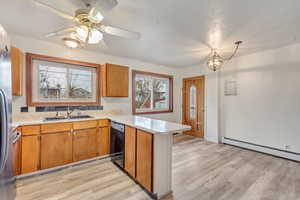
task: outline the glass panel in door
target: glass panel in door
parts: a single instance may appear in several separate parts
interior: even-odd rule
[[[190,120],[192,120],[196,119],[196,114],[197,98],[197,89],[195,85],[191,85],[189,93],[190,97],[189,98],[189,116]]]

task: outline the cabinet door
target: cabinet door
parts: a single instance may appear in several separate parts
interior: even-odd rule
[[[129,72],[129,68],[128,67],[112,64],[105,64],[102,68],[101,72],[102,74],[102,95],[106,97],[128,97]]]
[[[23,72],[23,64],[24,54],[17,48],[13,46],[11,48],[11,57],[12,75],[12,94],[16,96],[22,96],[22,92]]]
[[[139,130],[137,130],[137,158],[136,173],[136,177],[137,181],[145,187],[148,191],[152,192],[152,172],[153,152],[153,135],[149,133]]]
[[[133,177],[137,176],[136,175],[136,129],[128,126],[126,126],[125,129],[125,157],[124,155],[125,161],[125,170]]]
[[[72,136],[71,132],[59,132],[61,133],[46,134],[41,136],[41,169],[45,169],[54,167],[67,164],[72,162]]]
[[[20,175],[21,173],[21,137],[17,142],[13,144],[13,163],[14,175],[17,176],[15,175]],[[21,129],[16,130],[19,131],[21,131]]]
[[[98,152],[100,156],[110,154],[110,131],[109,127],[102,127],[104,128],[99,128],[98,137],[98,143],[99,145]]]
[[[73,140],[73,161],[78,161],[87,159],[95,157],[98,155],[97,135],[97,129],[95,128],[93,129],[89,129],[74,131]]]
[[[22,139],[22,147],[21,166],[21,174],[33,172],[39,170],[40,160],[40,140],[39,136],[23,136]]]

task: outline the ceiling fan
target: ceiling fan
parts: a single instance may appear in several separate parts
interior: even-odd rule
[[[69,36],[63,38],[64,44],[71,48],[76,48],[84,45],[85,44],[97,44],[103,41],[103,34],[108,34],[124,38],[133,39],[140,39],[141,35],[139,33],[111,26],[105,25],[103,23],[104,16],[102,15],[101,11],[108,11],[114,8],[118,4],[117,0],[77,0],[82,2],[85,8],[81,8],[76,10],[74,16],[72,16],[60,10],[38,0],[30,0],[38,6],[43,7],[56,14],[66,19],[73,21],[75,25],[70,27],[66,27],[49,33],[44,36],[51,37],[69,34]]]

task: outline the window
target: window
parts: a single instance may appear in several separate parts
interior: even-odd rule
[[[28,95],[28,105],[31,106],[56,105],[99,105],[100,101],[98,88],[99,82],[98,78],[99,70],[98,65],[94,64],[56,58],[32,54],[27,54],[27,68],[29,75],[27,79],[28,89],[27,93]]]
[[[196,115],[197,101],[197,89],[195,85],[192,85],[190,88],[190,93],[189,91],[190,96],[189,98],[190,102],[189,105],[189,109],[190,119],[193,120],[191,119],[196,119]]]
[[[133,114],[161,113],[164,112],[173,112],[173,98],[172,94],[173,90],[173,77],[168,75],[157,74],[153,73],[137,71],[132,71],[133,100],[132,98],[133,105],[132,106],[133,110]]]

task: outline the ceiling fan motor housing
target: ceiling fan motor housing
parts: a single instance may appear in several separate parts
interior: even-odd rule
[[[90,19],[89,21],[88,16],[90,9],[80,9],[76,10],[75,14],[75,18],[76,18],[78,19],[80,23],[90,23]]]

